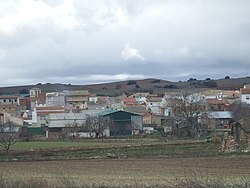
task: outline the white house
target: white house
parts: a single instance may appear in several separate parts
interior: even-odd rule
[[[240,96],[241,102],[243,102],[249,104],[250,104],[250,89],[248,88],[241,88],[240,92]]]
[[[65,97],[64,93],[52,92],[50,93],[46,93],[46,105],[49,106],[65,106]]]
[[[39,94],[41,94],[41,89],[39,88],[34,88],[30,89],[30,97],[38,97]]]

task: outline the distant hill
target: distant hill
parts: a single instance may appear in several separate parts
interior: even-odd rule
[[[54,84],[50,83],[33,85],[15,86],[9,87],[0,87],[0,95],[16,95],[22,93],[26,93],[32,88],[36,87],[41,88],[43,92],[47,92],[69,90],[79,90],[84,89],[88,90],[92,93],[100,95],[105,95],[114,96],[119,95],[123,93],[130,94],[134,92],[143,92],[158,93],[160,94],[165,92],[178,91],[187,88],[191,88],[197,90],[205,90],[215,88],[213,89],[231,90],[235,90],[241,88],[245,84],[250,84],[250,77],[243,78],[235,78],[212,80],[208,79],[204,80],[189,79],[188,81],[182,82],[172,82],[164,80],[154,78],[141,80],[130,80],[117,82],[97,84],[87,85],[76,85],[56,83]]]

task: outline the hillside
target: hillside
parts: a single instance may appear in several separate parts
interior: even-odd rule
[[[115,96],[124,93],[129,94],[135,92],[148,92],[161,93],[181,90],[182,89],[191,88],[197,90],[216,89],[233,90],[241,88],[245,84],[250,84],[250,77],[243,78],[220,79],[216,80],[191,80],[183,82],[172,82],[164,80],[151,78],[153,79],[135,80],[131,80],[109,83],[96,84],[88,85],[79,85],[63,84],[57,83],[53,84],[49,83],[43,84],[40,83],[36,85],[15,86],[9,87],[0,87],[0,95],[13,95],[23,93],[27,93],[31,88],[36,87],[41,88],[43,92],[59,91],[68,90],[75,90],[86,89],[93,93],[100,95],[106,95]]]

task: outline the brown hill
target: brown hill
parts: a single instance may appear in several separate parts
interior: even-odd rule
[[[0,95],[5,95],[23,94],[28,93],[29,89],[34,88],[32,87],[37,87],[41,88],[43,92],[59,91],[68,90],[75,90],[86,89],[93,93],[100,95],[104,95],[115,96],[124,93],[129,94],[135,92],[145,92],[158,93],[160,94],[165,92],[176,91],[181,90],[186,88],[190,88],[198,90],[204,90],[213,88],[216,89],[233,90],[241,88],[245,84],[250,84],[250,76],[245,78],[222,79],[216,80],[190,80],[183,82],[172,82],[164,80],[151,78],[153,79],[135,80],[130,80],[117,82],[97,84],[87,85],[80,85],[62,84],[58,83],[52,84],[49,83],[43,84],[40,83],[35,85],[15,86],[9,87],[0,87]]]

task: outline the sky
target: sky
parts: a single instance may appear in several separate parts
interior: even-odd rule
[[[55,83],[88,84],[137,79],[155,78],[173,81],[186,80],[190,78],[204,79],[208,77],[212,79],[224,78],[225,76],[236,77],[243,77],[250,76],[250,0],[244,0],[105,0],[0,0],[0,86],[23,85],[41,83]]]

